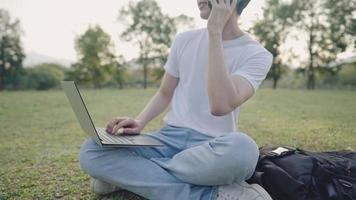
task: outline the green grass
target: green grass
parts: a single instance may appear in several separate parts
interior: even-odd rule
[[[63,92],[59,91],[42,92],[29,91],[25,92],[0,92],[0,199],[93,199],[98,198],[89,191],[89,177],[80,170],[77,157],[80,146],[86,136],[81,130],[77,121]],[[311,150],[330,150],[345,149],[356,150],[356,93],[348,91],[323,91],[281,90],[274,91],[267,89],[262,89],[247,103],[242,108],[239,123],[240,130],[252,136],[260,146],[265,145],[284,144],[301,147]],[[83,91],[84,98],[90,111],[96,123],[103,126],[112,116],[136,116],[142,109],[157,89],[152,89],[145,90],[138,89],[118,90]],[[157,131],[162,125],[163,114],[146,126],[145,132]],[[130,199],[128,193],[120,193],[109,197],[113,199]]]

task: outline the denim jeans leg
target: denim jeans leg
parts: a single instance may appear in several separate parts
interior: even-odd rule
[[[150,159],[155,162],[181,180],[185,182],[198,185],[215,186],[242,182],[251,176],[257,164],[259,153],[256,143],[247,135],[239,132],[231,132],[219,137],[214,138],[204,142],[203,143],[184,150],[174,155],[171,159],[154,158]],[[196,136],[202,133],[195,132]]]
[[[186,141],[186,135],[182,129],[174,129],[170,127],[166,127],[158,133],[148,134],[166,144],[166,147],[136,147],[114,148],[102,148],[96,144],[93,140],[86,141],[82,146],[80,152],[79,159],[82,169],[87,173],[93,177],[99,179],[135,193],[146,198],[157,200],[175,199],[190,200],[197,199],[212,200],[216,198],[216,188],[209,186],[199,186],[182,181],[177,178],[151,160],[149,158],[170,158],[180,151],[179,147],[184,145]],[[182,132],[174,137],[160,133],[163,132],[177,133]]]

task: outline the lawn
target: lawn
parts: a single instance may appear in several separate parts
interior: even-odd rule
[[[80,127],[63,92],[59,91],[41,92],[28,91],[24,92],[0,92],[0,199],[93,199],[98,198],[89,191],[89,177],[80,170],[77,157],[80,146],[86,136]],[[261,89],[250,101],[243,106],[239,121],[240,130],[252,136],[257,142],[259,146],[267,145],[284,144],[301,147],[311,150],[332,150],[343,149],[356,150],[356,92],[346,91],[321,91],[281,90],[273,91],[269,89]],[[113,116],[136,116],[142,109],[157,89],[151,88],[146,90],[138,89],[117,90],[109,89],[95,91],[91,90],[83,90],[83,96],[96,124],[103,125]],[[146,126],[144,132],[156,131],[163,126],[162,114]],[[114,199],[131,199],[127,193],[119,193],[109,198]]]

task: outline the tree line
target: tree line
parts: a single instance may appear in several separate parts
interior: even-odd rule
[[[301,67],[296,71],[305,75],[307,89],[314,89],[316,81],[316,73],[326,73],[335,77],[340,70],[342,70],[341,66],[332,66],[331,64],[335,62],[339,54],[346,51],[348,47],[355,50],[356,46],[356,2],[347,0],[318,0],[314,1],[304,0],[266,0],[266,6],[265,6],[262,19],[256,22],[251,31],[268,50],[273,54],[274,58],[273,65],[267,77],[273,80],[273,88],[276,88],[279,80],[288,69],[287,65],[282,59],[283,53],[281,47],[285,42],[288,36],[294,34],[298,34],[296,42],[303,44],[307,47],[308,59],[304,60],[300,59]],[[301,55],[294,55],[298,58]],[[306,39],[302,39],[304,35]]]
[[[132,63],[125,60],[123,56],[117,53],[110,35],[97,25],[92,25],[81,35],[75,37],[75,49],[77,53],[77,62],[72,64],[69,69],[56,64],[42,64],[29,68],[24,68],[22,64],[25,56],[21,43],[22,32],[19,20],[12,20],[8,11],[0,8],[0,90],[7,89],[24,89],[28,88],[41,90],[58,87],[60,80],[74,80],[78,83],[96,88],[112,85],[122,88],[129,82],[135,80],[145,88],[153,81],[159,82],[164,72],[163,67],[168,56],[170,46],[179,26],[193,27],[193,19],[185,15],[173,17],[164,14],[155,0],[143,0],[131,2],[120,10],[117,20],[125,26],[125,30],[120,35],[121,39],[138,46],[140,54],[133,64],[143,68],[135,71],[129,68]],[[338,55],[349,49],[355,50],[356,46],[356,12],[356,2],[347,0],[318,0],[314,1],[302,0],[266,0],[262,18],[256,21],[250,31],[274,56],[274,63],[267,77],[273,81],[273,88],[277,88],[278,82],[291,71],[287,64],[289,60],[284,58],[283,46],[288,38],[296,34],[304,37],[296,37],[297,43],[304,43],[307,48],[308,60],[302,60],[299,55],[294,55],[301,63],[297,70],[292,71],[297,75],[302,75],[306,80],[306,89],[315,89],[316,77],[321,77],[333,84],[337,82],[335,77],[344,77],[346,70],[348,74],[356,74],[356,66],[352,65],[346,69],[339,65],[330,65],[337,60]],[[356,86],[356,76],[345,83]]]

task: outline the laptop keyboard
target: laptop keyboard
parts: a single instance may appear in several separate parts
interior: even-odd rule
[[[97,132],[99,135],[100,139],[102,139],[103,143],[110,144],[134,144],[132,136],[125,136],[119,135],[121,136],[113,135],[108,134],[104,128],[96,128]]]

